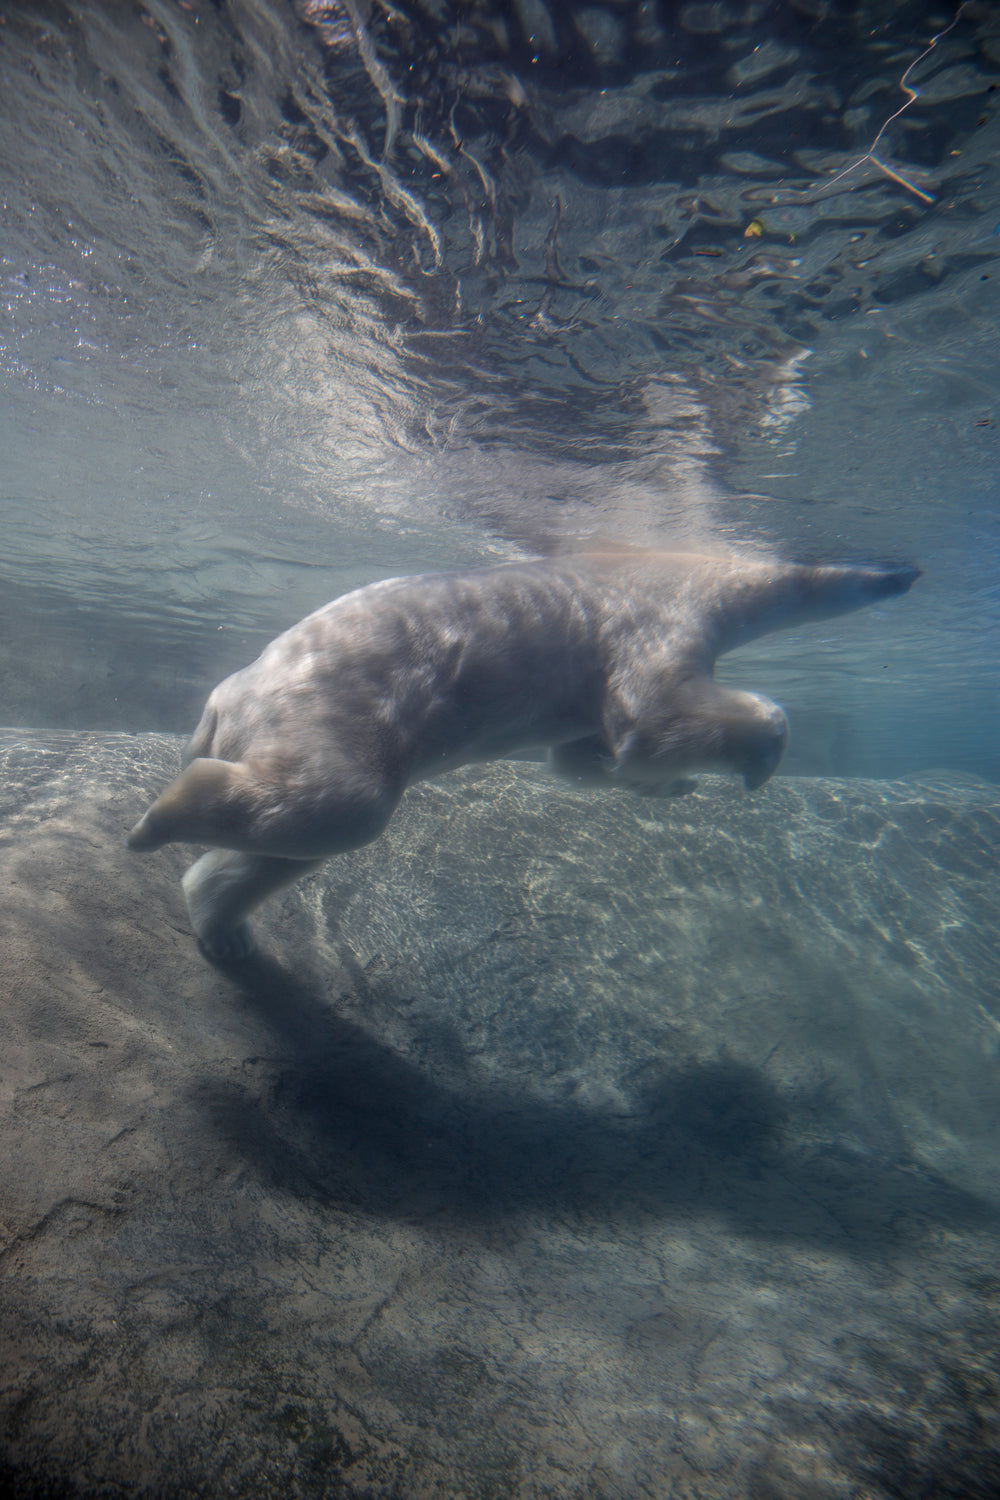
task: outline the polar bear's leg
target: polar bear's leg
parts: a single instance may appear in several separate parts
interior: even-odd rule
[[[739,774],[750,792],[762,786],[776,770],[788,742],[788,721],[782,709],[763,695],[725,688],[706,677],[660,688],[654,678],[638,713],[633,707],[617,714],[621,727],[608,735],[614,749],[612,778],[619,784],[656,795],[676,795],[691,789],[690,772],[700,770]],[[633,682],[632,698],[641,698]]]
[[[635,780],[623,775],[603,736],[591,736],[550,747],[548,757],[550,766],[560,777],[588,787],[622,787],[649,796],[668,798],[683,796],[696,790],[698,783],[696,778],[668,772],[658,778],[648,773],[645,779]]]
[[[252,827],[257,800],[253,778],[245,764],[196,757],[156,800],[126,837],[127,847],[140,852],[152,851],[169,842],[222,843],[226,834],[233,834]]]
[[[246,918],[252,909],[268,896],[319,866],[324,861],[287,859],[215,849],[202,856],[184,875],[182,884],[193,929],[200,945],[208,957],[219,960],[246,957],[254,950],[254,943]]]
[[[179,777],[161,794],[127,836],[126,845],[137,852],[153,851],[172,841],[201,844],[294,861],[327,856],[359,847],[375,838],[387,824],[404,789],[401,777],[392,777],[376,765],[333,751],[323,761],[303,767],[292,761],[232,762],[200,757],[193,759]]]

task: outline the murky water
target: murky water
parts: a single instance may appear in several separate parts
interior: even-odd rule
[[[0,1256],[14,1279],[0,1321],[11,1359],[0,1384],[0,1483],[27,1497],[37,1483],[175,1494],[847,1497],[996,1494],[996,1115],[995,788],[1000,778],[1000,11],[995,5],[795,0],[606,0],[599,4],[222,0],[0,5],[0,711],[6,772],[0,844],[9,1043],[0,1076],[8,1182],[0,1199]],[[174,736],[191,731],[209,689],[307,611],[375,577],[474,565],[594,537],[825,560],[917,562],[925,574],[905,600],[761,640],[719,663],[719,679],[777,698],[793,725],[785,781],[747,803],[711,790],[674,807],[553,792],[539,770],[506,766],[423,789],[387,840],[271,907],[262,928],[277,957],[237,983],[197,959],[177,892],[178,850],[135,870],[116,842],[175,764]],[[97,1384],[72,1362],[85,1342]]]

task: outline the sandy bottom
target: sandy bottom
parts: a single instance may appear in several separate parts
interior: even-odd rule
[[[128,855],[121,837],[177,766],[179,743],[169,737],[9,732],[0,737],[0,1161],[0,1490],[5,1496],[490,1497],[732,1497],[753,1500],[991,1497],[1000,1492],[1000,1095],[998,789],[970,781],[778,781],[752,799],[718,783],[677,804],[565,790],[532,767],[497,765],[411,791],[387,835],[275,901],[257,920],[263,956],[225,971],[207,966],[189,938],[178,882],[191,851]]]

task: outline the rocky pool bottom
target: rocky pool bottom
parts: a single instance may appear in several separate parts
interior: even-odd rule
[[[0,1492],[13,1497],[557,1497],[816,1500],[994,1497],[1000,1489],[1000,1009],[997,1005],[1000,787],[947,776],[895,782],[778,779],[753,798],[718,782],[674,804],[568,790],[534,767],[498,764],[411,790],[386,835],[261,909],[261,957],[225,970],[206,965],[189,937],[178,880],[192,853],[176,846],[144,859],[124,851],[122,835],[177,768],[180,741],[164,736],[8,731],[0,736],[0,981],[3,1033],[0,1082]]]

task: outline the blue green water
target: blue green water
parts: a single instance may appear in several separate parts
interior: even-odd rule
[[[996,784],[1000,779],[1000,10],[988,4],[770,0],[460,3],[449,0],[80,0],[0,6],[0,872],[5,1044],[0,1062],[0,1340],[0,1481],[12,1494],[596,1497],[882,1500],[998,1494]],[[263,910],[261,967],[234,979],[198,958],[178,892],[186,850],[131,866],[118,841],[170,776],[209,690],[294,621],[343,591],[384,576],[481,564],[607,536],[640,544],[828,561],[918,563],[924,574],[905,600],[761,640],[720,662],[719,679],[778,699],[793,733],[781,776],[757,799],[716,787],[671,806],[552,788],[540,768],[505,765],[422,787],[379,842]]]
[[[5,326],[0,357],[7,649],[2,669],[8,722],[186,730],[209,682],[298,616],[348,586],[381,575],[478,562],[548,538],[611,534],[677,544],[775,546],[788,555],[918,560],[928,577],[906,609],[801,640],[776,640],[736,675],[766,675],[801,726],[788,769],[887,774],[940,765],[997,778],[996,422],[998,34],[993,7],[749,6],[557,8],[526,2],[510,10],[377,7],[367,19],[349,6],[7,6],[2,40]],[[72,710],[21,669],[42,636],[68,650],[81,607],[96,646]],[[134,670],[113,645],[125,618]],[[165,676],[155,695],[141,690],[143,673]]]

